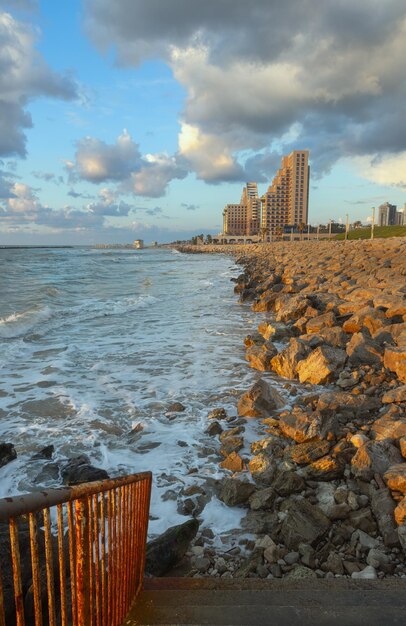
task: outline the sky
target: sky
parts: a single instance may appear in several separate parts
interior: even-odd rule
[[[368,221],[372,207],[388,201],[402,209],[406,201],[406,0],[250,0],[74,0],[0,0],[0,245],[125,243],[137,238],[166,242],[221,230],[223,205],[239,201],[244,182],[257,181],[260,193],[265,192],[280,164],[281,156],[295,149],[310,149],[311,172],[309,223],[316,224],[333,220]]]

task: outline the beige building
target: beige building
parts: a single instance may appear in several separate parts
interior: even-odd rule
[[[296,229],[308,222],[309,171],[308,161],[309,154],[307,150],[297,150],[282,158],[282,164],[266,193],[261,197],[262,207],[261,230],[264,237],[268,241],[282,235],[284,227],[292,227]]]
[[[260,222],[261,202],[258,193],[257,183],[249,181],[243,189],[241,199],[239,204],[227,204],[224,209],[223,214],[223,235],[248,237],[255,236],[259,233]]]
[[[133,247],[137,249],[143,249],[144,247],[144,241],[141,239],[135,239],[133,243]]]

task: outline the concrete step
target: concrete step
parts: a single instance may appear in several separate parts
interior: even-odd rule
[[[124,623],[126,626],[145,625],[162,625],[265,626],[406,626],[406,581],[399,580],[377,581],[352,581],[347,579],[300,581],[266,580],[245,579],[241,580],[169,578],[146,579],[143,592]]]

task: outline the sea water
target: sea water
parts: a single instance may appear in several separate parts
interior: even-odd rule
[[[179,512],[178,494],[183,488],[225,476],[219,468],[218,442],[206,434],[208,411],[223,406],[230,415],[235,415],[238,397],[258,376],[244,360],[243,337],[259,321],[248,305],[238,304],[230,279],[241,271],[231,258],[221,255],[185,255],[169,249],[131,250],[73,248],[69,249],[0,249],[0,441],[14,443],[18,458],[0,469],[0,497],[62,484],[58,468],[71,458],[85,453],[93,465],[106,469],[111,477],[150,469],[154,476],[150,530],[153,535],[187,519]],[[203,523],[219,534],[237,526],[241,515],[236,509],[229,509],[213,496],[202,513]],[[52,461],[33,460],[33,455],[51,443],[55,448]],[[167,416],[168,405],[176,401],[187,407],[184,412]]]

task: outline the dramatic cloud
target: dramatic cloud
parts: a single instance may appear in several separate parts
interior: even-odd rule
[[[141,155],[138,147],[127,130],[124,130],[114,144],[108,144],[98,138],[86,137],[78,141],[74,161],[66,161],[66,166],[71,181],[85,180],[93,183],[110,182],[122,183],[122,190],[143,196],[158,197],[164,195],[169,182],[174,179],[183,179],[189,171],[181,157],[177,155],[171,156],[165,153]]]
[[[68,99],[72,99],[75,95],[75,85],[70,77],[57,74],[48,66],[42,56],[35,50],[36,32],[29,26],[11,16],[0,9],[0,156],[13,155],[26,156],[26,139],[24,131],[32,126],[32,120],[30,114],[24,109],[31,99],[44,96]],[[26,2],[17,2],[21,8],[33,4]]]
[[[137,65],[147,58],[161,57],[171,66],[175,77],[186,89],[187,97],[179,140],[179,152],[202,179],[210,181],[245,179],[248,175],[259,180],[270,174],[263,169],[274,163],[281,152],[295,147],[310,148],[314,169],[318,175],[326,173],[339,158],[367,156],[370,161],[379,155],[389,163],[401,166],[406,148],[406,126],[403,113],[406,96],[406,8],[404,0],[344,0],[340,2],[309,0],[254,0],[248,8],[245,0],[208,0],[199,3],[188,0],[174,0],[169,3],[162,0],[85,0],[88,30],[96,44],[105,51],[114,46],[120,63]],[[377,181],[387,178],[380,167],[365,168],[367,175]]]

